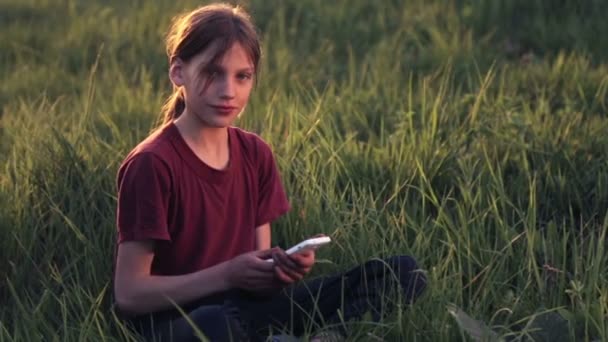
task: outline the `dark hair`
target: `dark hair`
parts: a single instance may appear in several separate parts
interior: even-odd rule
[[[166,38],[166,50],[170,64],[176,57],[186,62],[198,54],[211,47],[215,50],[208,64],[210,65],[218,63],[230,47],[237,42],[241,44],[249,56],[254,66],[254,72],[258,72],[258,66],[261,55],[259,39],[254,25],[249,15],[242,7],[225,4],[213,4],[200,7],[190,12],[175,17]],[[161,125],[165,125],[181,115],[185,108],[185,103],[182,90],[174,85],[173,93],[166,101],[162,109],[162,120]]]

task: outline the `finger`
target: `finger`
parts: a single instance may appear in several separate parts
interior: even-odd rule
[[[273,254],[273,259],[277,259],[278,265],[285,266],[282,268],[286,268],[291,269],[295,271],[299,268],[298,264],[293,261],[284,251],[279,249],[274,253]]]
[[[256,251],[254,254],[257,257],[261,259],[268,259],[272,257],[272,253],[278,248],[274,247],[273,248],[261,250]]]
[[[294,262],[287,254],[278,252],[273,255],[276,261],[276,266],[280,267],[283,271],[291,277],[295,279],[301,279],[305,274],[301,267]]]
[[[242,272],[253,276],[265,274],[266,275],[272,274],[275,264],[274,260],[272,258],[268,259],[269,261],[264,260],[255,258],[249,260]]]
[[[263,260],[255,260],[257,261],[251,263],[250,266],[251,270],[257,273],[272,273],[276,262],[270,262]]]
[[[279,267],[275,267],[275,274],[278,279],[285,284],[291,284],[298,280],[289,275],[282,269]]]
[[[303,277],[307,275],[305,274],[308,274],[312,268],[312,266],[308,266],[308,264],[303,263],[298,269],[298,274]]]
[[[275,276],[281,283],[286,284],[290,284],[294,281],[278,267],[276,267],[275,270]]]
[[[289,256],[289,257],[298,267],[299,268],[309,268],[313,266],[315,262],[315,255],[314,251],[310,250],[299,253],[294,254]]]
[[[251,269],[257,272],[264,272],[269,273],[273,272],[273,269],[276,262],[273,257],[271,252],[269,255],[265,255],[264,254],[265,258],[255,258],[251,261],[249,265]]]
[[[306,274],[303,269],[300,268],[296,270],[294,270],[280,266],[276,266],[280,271],[286,275],[293,281],[298,281],[302,279],[305,275]]]
[[[288,276],[294,281],[298,281],[302,279],[306,274],[306,272],[301,268],[300,268],[296,271],[295,271],[291,269],[287,269],[279,266],[278,268],[284,273]]]

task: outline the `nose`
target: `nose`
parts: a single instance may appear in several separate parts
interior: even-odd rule
[[[220,89],[219,90],[219,94],[222,99],[233,99],[235,96],[236,89],[235,88],[235,83],[230,77],[226,77],[221,83]]]

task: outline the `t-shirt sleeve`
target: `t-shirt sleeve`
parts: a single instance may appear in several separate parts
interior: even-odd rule
[[[124,163],[119,170],[117,178],[118,195],[117,214],[118,242],[147,239],[162,240],[170,240],[167,222],[171,184],[171,179],[168,166],[154,154],[147,152],[134,155]]]
[[[260,151],[259,184],[258,208],[256,216],[256,227],[266,223],[272,222],[290,210],[290,204],[287,198],[273,154],[269,146],[265,143],[260,143]]]

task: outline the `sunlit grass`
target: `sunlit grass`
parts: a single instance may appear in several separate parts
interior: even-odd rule
[[[608,340],[608,263],[604,246],[608,224],[608,90],[607,41],[593,32],[608,28],[600,13],[607,7],[600,1],[578,6],[567,4],[547,12],[545,1],[462,1],[450,6],[428,1],[392,2],[343,1],[332,3],[310,0],[275,4],[253,0],[250,5],[263,33],[264,57],[260,79],[246,113],[236,124],[261,134],[273,147],[294,210],[274,225],[274,239],[284,247],[320,231],[333,236],[335,244],[319,252],[320,262],[313,275],[342,270],[373,257],[407,253],[416,257],[430,280],[430,288],[414,307],[400,309],[378,325],[365,321],[353,329],[353,339],[453,341],[468,336],[459,325],[467,320],[449,310],[453,304],[500,335],[510,337],[568,331],[563,340]],[[197,5],[191,1],[152,2],[8,1],[0,1],[0,160],[3,166],[0,172],[0,341],[126,340],[133,337],[110,311],[111,271],[115,234],[115,172],[126,153],[150,131],[169,88],[161,38],[171,13]],[[574,40],[562,39],[558,26]],[[559,316],[540,315],[555,311]]]

